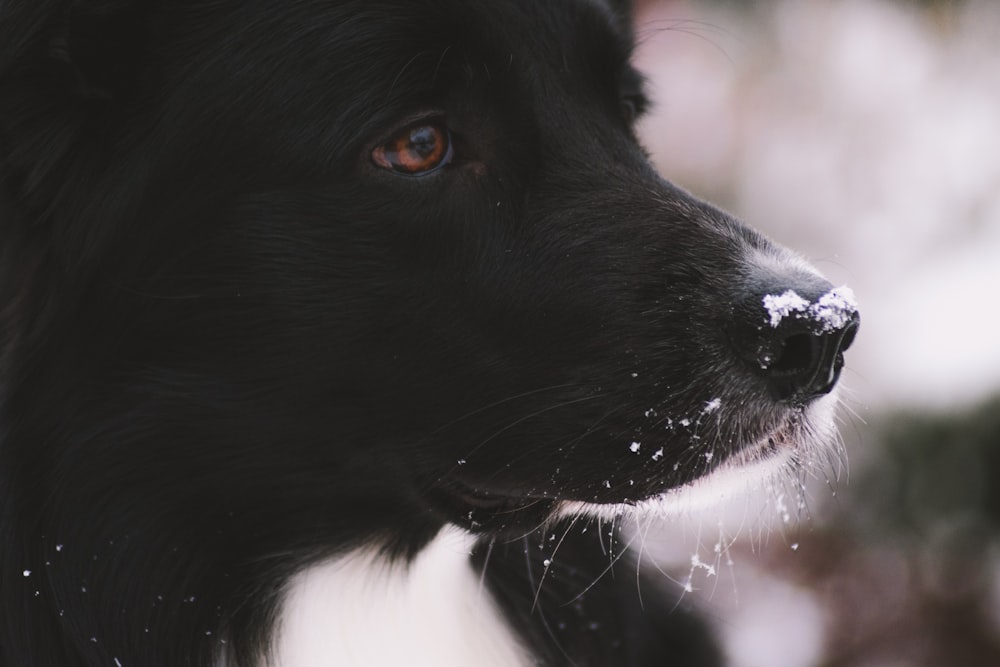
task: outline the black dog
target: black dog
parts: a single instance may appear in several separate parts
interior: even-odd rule
[[[634,567],[618,559],[625,546],[619,532],[585,516],[613,516],[633,506],[667,504],[704,478],[750,475],[744,465],[791,469],[832,438],[833,389],[858,320],[849,292],[835,289],[787,251],[657,177],[634,137],[633,120],[646,106],[639,75],[630,67],[630,16],[621,0],[0,0],[0,664],[4,667],[139,667],[388,664],[709,665],[720,661],[707,632],[664,597],[637,596]],[[447,542],[471,535],[472,558]]]

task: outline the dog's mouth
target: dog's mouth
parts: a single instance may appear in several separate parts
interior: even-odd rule
[[[792,475],[804,461],[811,461],[833,447],[832,420],[828,419],[831,407],[821,407],[816,413],[810,408],[799,408],[791,410],[761,436],[751,440],[725,458],[715,461],[715,465],[703,469],[699,475],[666,489],[654,490],[639,499],[604,502],[562,500],[555,509],[556,517],[573,517],[586,516],[610,519],[632,511],[651,512],[664,516],[686,515],[720,506],[730,500],[748,496],[756,491],[783,492]]]
[[[801,438],[801,424],[803,417],[801,410],[794,410],[781,421],[775,428],[753,443],[740,449],[731,457],[732,463],[737,464],[754,462],[763,458],[767,458],[797,447]]]
[[[489,490],[457,479],[451,479],[436,485],[425,495],[431,508],[444,519],[471,532],[500,534],[521,531],[542,525],[555,516],[617,513],[633,507],[683,496],[687,489],[712,486],[719,477],[727,479],[726,487],[751,486],[774,476],[780,471],[789,469],[790,461],[797,457],[800,449],[808,446],[810,427],[804,409],[792,409],[762,435],[701,469],[697,475],[689,479],[674,480],[672,484],[645,489],[637,494],[637,487],[616,488],[601,480],[595,481],[596,493],[587,499],[517,492]],[[666,468],[673,468],[673,463],[664,461]]]
[[[506,529],[541,524],[551,515],[556,500],[552,498],[527,495],[504,495],[472,487],[459,481],[451,481],[430,491],[428,499],[433,509],[451,522],[474,532],[502,532]]]

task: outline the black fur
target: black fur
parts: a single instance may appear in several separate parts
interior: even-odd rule
[[[626,547],[616,529],[571,520],[565,525],[554,525],[515,542],[501,541],[481,547],[474,555],[475,564],[486,571],[489,588],[509,618],[533,648],[539,665],[601,665],[718,667],[725,663],[711,633],[686,600],[665,592],[664,583],[642,573],[638,579],[635,563],[622,555]]]
[[[303,567],[366,542],[383,544],[387,558],[410,557],[448,521],[482,533],[487,541],[532,532],[561,499],[617,504],[642,499],[697,478],[801,408],[771,396],[757,369],[733,349],[733,317],[764,281],[821,293],[826,285],[797,269],[766,277],[750,255],[785,256],[759,235],[659,178],[636,143],[630,112],[645,105],[640,78],[628,64],[632,44],[626,4],[585,0],[0,0],[0,666],[208,666],[221,652],[249,667],[266,647],[285,580]],[[714,664],[704,635],[662,601],[637,605],[634,578],[619,590],[602,572],[608,558],[573,530],[553,577],[542,593],[563,599],[597,579],[592,595],[606,632],[553,630],[553,618],[570,613],[553,603],[536,612],[520,545],[496,547],[485,573],[508,613],[545,665]],[[421,114],[445,119],[454,140],[454,161],[432,174],[412,178],[377,168],[371,150]],[[718,453],[711,461],[693,452],[691,436],[672,432],[646,414],[692,414],[718,396],[727,407],[701,424],[700,437]],[[642,457],[627,451],[638,436],[648,437]]]

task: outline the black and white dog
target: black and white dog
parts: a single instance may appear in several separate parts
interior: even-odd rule
[[[833,440],[834,387],[859,319],[848,289],[835,289],[794,255],[658,177],[636,140],[633,123],[646,106],[641,77],[629,64],[632,41],[627,0],[0,0],[0,666],[5,667],[308,667],[356,665],[713,665],[721,661],[707,629],[647,585],[641,602],[620,532],[597,520],[639,508],[678,505],[716,480],[792,472]]]

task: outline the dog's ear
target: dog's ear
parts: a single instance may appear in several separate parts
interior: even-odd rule
[[[67,184],[87,168],[85,157],[101,149],[100,136],[113,120],[135,84],[147,35],[144,17],[155,0],[0,0],[0,192],[16,218],[37,223],[50,220],[66,198]]]

